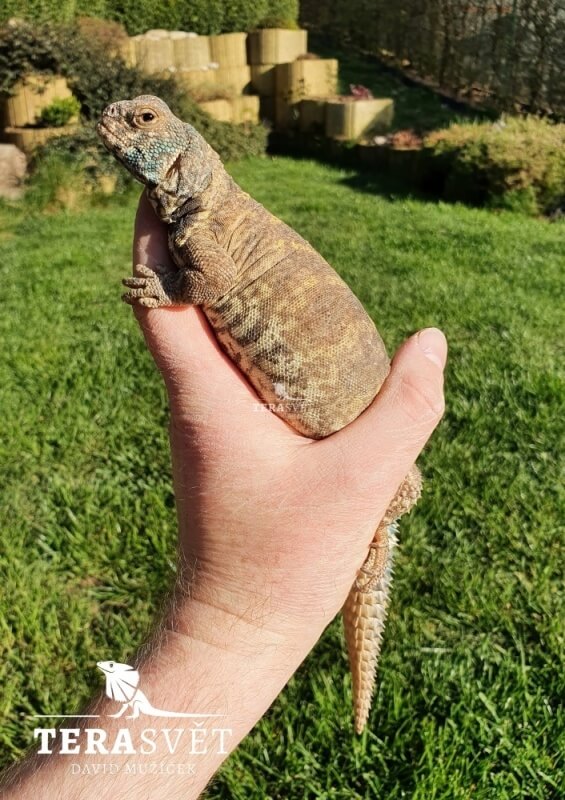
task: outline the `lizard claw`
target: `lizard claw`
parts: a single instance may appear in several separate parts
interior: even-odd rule
[[[149,308],[155,308],[159,307],[163,305],[157,298],[149,297],[142,297],[137,301],[139,305]]]
[[[129,277],[122,280],[122,284],[127,287],[132,289],[139,288],[145,288],[149,280],[145,277]]]
[[[122,296],[122,300],[131,305],[138,305],[150,308],[174,305],[180,301],[175,299],[175,282],[176,270],[168,266],[156,265],[150,268],[145,265],[136,265],[134,276],[129,276],[121,281],[130,290]]]
[[[149,308],[156,308],[165,305],[171,305],[170,301],[168,302],[164,302],[155,296],[147,296],[143,293],[147,290],[143,288],[136,288],[122,295],[122,300],[129,305],[138,305]]]
[[[149,277],[153,277],[157,274],[158,275],[162,275],[166,273],[171,271],[170,268],[162,265],[156,264],[150,267],[146,265],[141,264],[137,264],[135,267],[134,272],[136,276]]]
[[[127,287],[129,291],[122,295],[122,300],[131,305],[138,304],[150,308],[154,308],[167,305],[172,305],[171,299],[168,297],[167,292],[160,279],[155,273],[151,273],[146,277],[129,277],[122,280],[123,285]]]

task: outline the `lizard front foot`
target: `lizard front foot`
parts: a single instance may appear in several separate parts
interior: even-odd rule
[[[121,296],[123,301],[131,305],[137,304],[149,308],[155,308],[180,304],[182,301],[180,297],[178,274],[177,270],[168,266],[158,265],[151,268],[144,265],[136,265],[136,277],[129,277],[122,280],[123,285],[130,290]]]

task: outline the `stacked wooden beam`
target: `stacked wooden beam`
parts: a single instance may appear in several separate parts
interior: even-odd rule
[[[71,120],[69,125],[62,127],[46,127],[38,125],[42,111],[56,100],[69,98],[72,94],[64,77],[38,74],[29,74],[15,84],[10,93],[2,98],[0,105],[1,140],[14,145],[24,152],[29,154],[38,146],[54,136],[59,136],[75,129],[77,120]]]

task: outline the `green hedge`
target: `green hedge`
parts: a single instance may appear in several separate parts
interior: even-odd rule
[[[12,18],[24,19],[40,23],[49,22],[67,23],[73,21],[77,16],[86,15],[104,17],[107,13],[109,3],[105,0],[0,0],[0,24]]]
[[[425,139],[425,146],[432,159],[432,166],[442,178],[445,199],[499,208],[507,208],[535,215],[552,212],[565,205],[565,124],[557,124],[535,117],[507,117],[493,123],[458,124],[431,134]]]
[[[0,4],[0,24],[14,17],[28,20],[38,23],[48,22],[69,23],[84,14],[121,22],[131,36],[153,28],[194,31],[201,34],[211,34],[233,31],[243,31],[258,27],[296,27],[298,16],[298,0],[61,0],[57,3],[50,0],[3,0]]]

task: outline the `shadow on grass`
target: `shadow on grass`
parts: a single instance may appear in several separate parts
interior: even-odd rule
[[[414,186],[409,175],[400,173],[381,172],[367,169],[341,179],[340,183],[350,188],[363,193],[379,195],[391,200],[398,200],[411,199],[434,203],[439,202],[439,197],[431,192]]]
[[[287,157],[296,160],[316,161],[336,170],[347,170],[352,173],[341,178],[339,182],[355,190],[368,194],[377,194],[390,199],[416,199],[428,202],[438,202],[441,198],[443,187],[442,181],[427,175],[425,180],[415,174],[412,168],[394,168],[361,162],[355,148],[343,143],[339,143],[316,137],[295,137],[273,132],[270,136],[268,151],[270,155]]]

